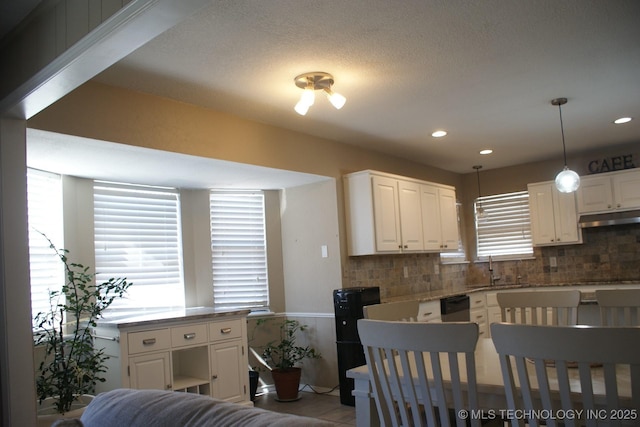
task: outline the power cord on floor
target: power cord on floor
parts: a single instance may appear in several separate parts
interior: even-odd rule
[[[325,392],[320,392],[316,390],[309,384],[305,384],[302,388],[299,389],[299,391],[304,391],[304,389],[308,387],[308,388],[316,394],[320,394],[320,395],[324,394],[328,394],[336,390],[339,386],[339,384],[335,386],[331,389]]]

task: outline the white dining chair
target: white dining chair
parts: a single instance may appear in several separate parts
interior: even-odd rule
[[[419,301],[415,300],[411,300],[409,301],[383,303],[364,306],[363,311],[364,318],[373,320],[396,321],[416,321],[419,313]]]
[[[466,426],[466,420],[456,417],[454,425],[448,408],[455,408],[455,413],[461,410],[477,411],[478,407],[474,352],[478,338],[478,325],[474,323],[434,323],[382,321],[359,319],[358,330],[365,353],[372,391],[382,426]],[[471,426],[480,426],[479,419],[470,419]],[[451,378],[450,384],[446,384],[442,377]]]
[[[606,290],[595,290],[596,299],[600,310],[601,325],[605,326],[640,326],[640,289],[610,289]]]
[[[492,339],[499,357],[506,395],[508,409],[528,415],[527,420],[529,426],[536,427],[543,423],[550,427],[561,425],[568,427],[585,425],[589,427],[627,425],[638,425],[640,402],[640,345],[640,327],[556,326],[543,326],[501,323],[491,324]],[[513,427],[522,426],[524,420],[513,416],[510,422]],[[560,414],[567,414],[566,418],[561,420],[553,419]],[[577,419],[570,419],[575,414]]]
[[[577,314],[581,296],[579,290],[550,290],[543,291],[498,292],[496,296],[501,312],[502,322],[539,325],[577,325]]]

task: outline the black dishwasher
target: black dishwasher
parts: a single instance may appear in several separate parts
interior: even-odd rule
[[[449,297],[440,299],[441,305],[441,316],[442,322],[466,322],[470,321],[470,298],[466,295],[458,295]]]

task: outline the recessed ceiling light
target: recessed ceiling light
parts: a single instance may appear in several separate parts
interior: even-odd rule
[[[615,124],[622,124],[630,122],[633,119],[630,117],[621,117],[623,118],[619,118],[614,121]]]
[[[447,132],[443,130],[439,130],[432,133],[431,136],[437,138],[443,137],[447,135]]]
[[[487,155],[492,153],[494,151],[491,149],[484,149],[480,151],[479,154],[483,155]]]

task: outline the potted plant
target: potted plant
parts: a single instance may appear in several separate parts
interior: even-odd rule
[[[276,390],[278,400],[283,401],[292,401],[298,399],[298,392],[301,375],[301,368],[295,365],[301,363],[305,358],[316,359],[322,357],[315,349],[309,346],[302,346],[296,345],[296,340],[298,332],[304,331],[309,327],[296,320],[284,319],[279,325],[279,339],[267,343],[263,350],[262,355],[271,368],[271,372]],[[271,319],[258,319],[257,325],[264,323]]]
[[[51,402],[49,413],[65,414],[72,410],[79,397],[94,393],[96,383],[105,381],[102,375],[106,370],[105,362],[108,358],[103,351],[94,349],[92,332],[103,312],[118,297],[122,297],[131,284],[123,278],[112,278],[102,283],[94,283],[95,274],[90,272],[88,267],[70,261],[67,256],[68,251],[64,249],[57,249],[45,235],[56,256],[63,262],[65,274],[65,282],[60,291],[49,291],[49,310],[36,314],[34,325],[34,345],[43,349],[44,357],[36,373],[36,389],[39,403],[42,408],[45,401]]]

